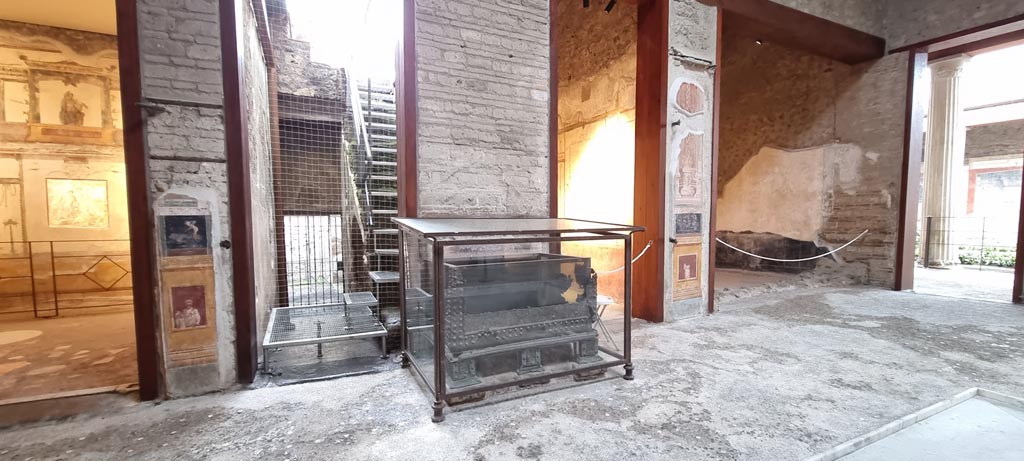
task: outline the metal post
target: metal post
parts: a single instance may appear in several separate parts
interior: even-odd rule
[[[978,269],[981,270],[984,263],[985,236],[986,222],[987,217],[983,217],[982,220],[981,245],[979,257],[978,262]]]
[[[434,356],[435,380],[435,400],[432,406],[433,412],[431,420],[436,423],[442,422],[445,418],[443,412],[446,390],[445,367],[446,358],[444,344],[445,340],[444,329],[445,325],[444,310],[445,301],[444,258],[444,245],[436,239],[433,241],[434,287],[434,308],[435,318],[434,325],[435,347]]]
[[[55,262],[55,258],[53,245],[53,241],[50,241],[49,244],[50,248],[51,266],[51,272],[53,291],[54,313],[54,317],[59,317],[59,306],[57,282],[57,274]]]
[[[930,216],[926,217],[926,222],[924,234],[923,239],[923,267],[926,268],[930,267],[930,243],[932,231],[932,226],[933,218]]]
[[[401,368],[408,368],[410,365],[410,360],[408,346],[408,328],[406,284],[406,271],[408,270],[405,255],[405,238],[403,229],[399,229],[398,233],[399,275],[399,285],[398,289],[400,317],[400,344]]]
[[[624,239],[624,322],[624,343],[623,347],[625,364],[624,368],[625,371],[624,380],[634,380],[633,371],[634,368],[631,359],[631,329],[632,307],[632,238],[632,234],[628,234]]]

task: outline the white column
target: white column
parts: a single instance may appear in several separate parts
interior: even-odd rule
[[[970,58],[964,54],[931,63],[931,97],[928,118],[928,128],[925,154],[924,217],[932,217],[932,229],[930,237],[929,262],[930,266],[947,266],[959,263],[956,228],[965,214],[967,182],[964,160],[966,143],[966,128],[963,122],[960,85],[962,70]]]

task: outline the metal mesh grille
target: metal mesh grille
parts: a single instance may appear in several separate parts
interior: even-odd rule
[[[336,9],[348,11],[352,5],[313,0],[282,0],[267,3],[271,45],[276,72],[276,95],[271,90],[272,106],[276,105],[276,120],[272,113],[273,181],[277,296],[260,307],[266,321],[274,309],[313,306],[307,309],[280,309],[265,340],[274,343],[383,331],[387,312],[397,312],[397,234],[389,218],[397,216],[397,120],[393,77],[369,79],[359,60],[338,59],[326,64],[316,50],[339,51],[339,55],[356,56],[348,51],[368,44],[327,39],[322,32],[338,21]],[[380,301],[354,309],[350,301],[345,315],[346,298],[359,294]],[[297,8],[323,7],[327,11],[320,17],[294,17]],[[365,7],[397,0],[362,0]],[[401,16],[393,18],[400,27]],[[256,260],[257,265],[273,262]]]

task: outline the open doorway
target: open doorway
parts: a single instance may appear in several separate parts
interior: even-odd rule
[[[608,10],[599,6],[585,7],[580,2],[555,2],[552,13],[557,61],[557,217],[632,225],[634,218],[634,186],[638,7],[628,2],[616,4]],[[619,241],[563,242],[561,249],[564,253],[589,258],[597,274],[599,299],[608,302],[604,319],[622,318],[623,286],[623,246]]]
[[[19,0],[6,2],[0,17],[0,278],[0,404],[128,389],[132,389],[138,381],[129,220],[115,5],[113,1],[39,3]]]
[[[918,203],[917,249],[913,290],[920,293],[998,301],[1010,301],[1016,260],[1021,192],[1021,175],[1024,164],[1024,91],[1018,83],[1024,78],[1024,44],[1008,44],[951,56],[940,52],[932,55],[922,83],[929,98],[921,161],[921,191]]]
[[[399,0],[365,0],[338,2],[326,0],[276,0],[268,2],[269,41],[276,67],[271,79],[271,147],[263,165],[266,202],[272,202],[274,222],[262,222],[253,234],[268,250],[254,255],[261,272],[257,274],[259,337],[263,341],[264,369],[284,380],[317,378],[391,366],[392,362],[381,360],[398,341],[398,258],[397,229],[390,219],[399,215],[398,139],[399,107],[396,84],[396,53],[403,30],[403,2]]]

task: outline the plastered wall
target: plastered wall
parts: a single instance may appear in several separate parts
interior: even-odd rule
[[[713,133],[713,108],[714,70],[705,65],[668,56],[668,92],[666,142],[666,188],[668,192],[665,205],[666,223],[665,235],[677,243],[666,242],[665,258],[666,264],[665,277],[666,321],[698,315],[707,311],[708,293],[709,220],[710,212],[711,182],[703,179],[710,176]],[[716,63],[717,10],[693,0],[670,1],[668,46],[679,53]]]

